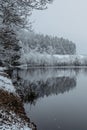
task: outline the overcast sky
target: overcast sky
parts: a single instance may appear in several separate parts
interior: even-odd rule
[[[49,5],[47,10],[41,11],[34,11],[32,17],[33,21],[34,19],[33,27],[35,31],[35,32],[40,33],[56,36],[60,37],[69,38],[67,39],[71,40],[76,43],[77,47],[77,53],[82,54],[86,54],[87,56],[87,0],[54,0],[53,4]]]

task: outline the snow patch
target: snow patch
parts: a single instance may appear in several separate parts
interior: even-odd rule
[[[6,73],[4,73],[4,69],[6,68],[0,67],[0,89],[2,89],[9,92],[15,93],[15,89],[12,83],[11,79],[8,78]]]
[[[0,67],[0,71],[4,71],[6,68],[7,67]]]
[[[13,85],[11,80],[6,77],[0,75],[0,89],[2,89],[9,92],[15,93],[15,89]]]
[[[1,114],[0,119],[0,129],[3,130],[31,130],[33,129],[29,128],[27,123],[22,121],[22,119],[20,118],[14,113],[12,111],[8,112],[5,110],[0,110],[0,116]]]

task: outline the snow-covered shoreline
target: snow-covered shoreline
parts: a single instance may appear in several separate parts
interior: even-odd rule
[[[2,67],[0,67],[0,98],[1,96],[0,101],[0,129],[3,130],[32,130],[32,126],[33,127],[31,123],[26,121],[26,119],[28,119],[26,115],[25,114],[24,109],[22,105],[21,99],[20,98],[16,92],[15,88],[12,83],[11,79],[9,79],[7,74],[5,73],[4,72],[4,68]],[[17,110],[18,112],[18,109],[22,112],[20,113],[16,113]],[[23,116],[23,117],[22,119],[20,115],[22,114]],[[29,127],[31,124],[31,128]],[[18,108],[16,108],[17,106]],[[16,103],[18,104],[15,104]]]
[[[29,128],[27,123],[26,122],[24,126],[24,122],[20,119],[22,118],[19,118],[15,113],[11,112],[13,111],[7,112],[7,110],[1,110],[0,108],[0,112],[3,118],[0,119],[1,122],[3,122],[0,127],[1,130],[31,130],[33,129]],[[7,120],[6,121],[6,119],[7,119]]]
[[[87,56],[85,55],[55,55],[57,54],[53,55],[50,55],[46,53],[43,54],[31,51],[32,52],[28,52],[27,54],[27,52],[21,55],[20,64],[25,65],[23,66],[34,67],[39,67],[44,66],[42,67],[46,66],[45,67],[53,66],[57,67],[56,66],[60,67],[63,66],[63,67],[70,66],[74,67],[74,66],[78,67],[76,66],[87,66]]]

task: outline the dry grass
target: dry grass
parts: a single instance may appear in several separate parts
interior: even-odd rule
[[[30,122],[30,119],[28,118],[27,117],[24,110],[22,101],[21,100],[18,96],[13,95],[12,93],[8,93],[7,91],[0,90],[0,108],[4,108],[8,110],[8,111],[12,111],[18,115],[19,117],[28,122]]]
[[[3,110],[7,111],[9,113],[11,111],[17,115],[18,117],[22,119],[24,123],[27,122],[30,128],[31,126],[32,130],[37,130],[36,125],[32,122],[31,124],[30,120],[26,115],[25,111],[23,107],[23,104],[20,98],[21,97],[17,97],[19,96],[12,94],[14,93],[8,93],[7,91],[1,90],[0,91],[0,109]]]

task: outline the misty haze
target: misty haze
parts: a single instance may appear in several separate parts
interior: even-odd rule
[[[87,6],[86,8],[87,3],[86,0],[65,0],[67,1],[59,0],[0,0],[0,130],[87,130],[87,105],[86,101],[87,95],[87,86],[86,88],[87,80],[87,36],[86,38],[87,31],[86,27],[87,21]]]

